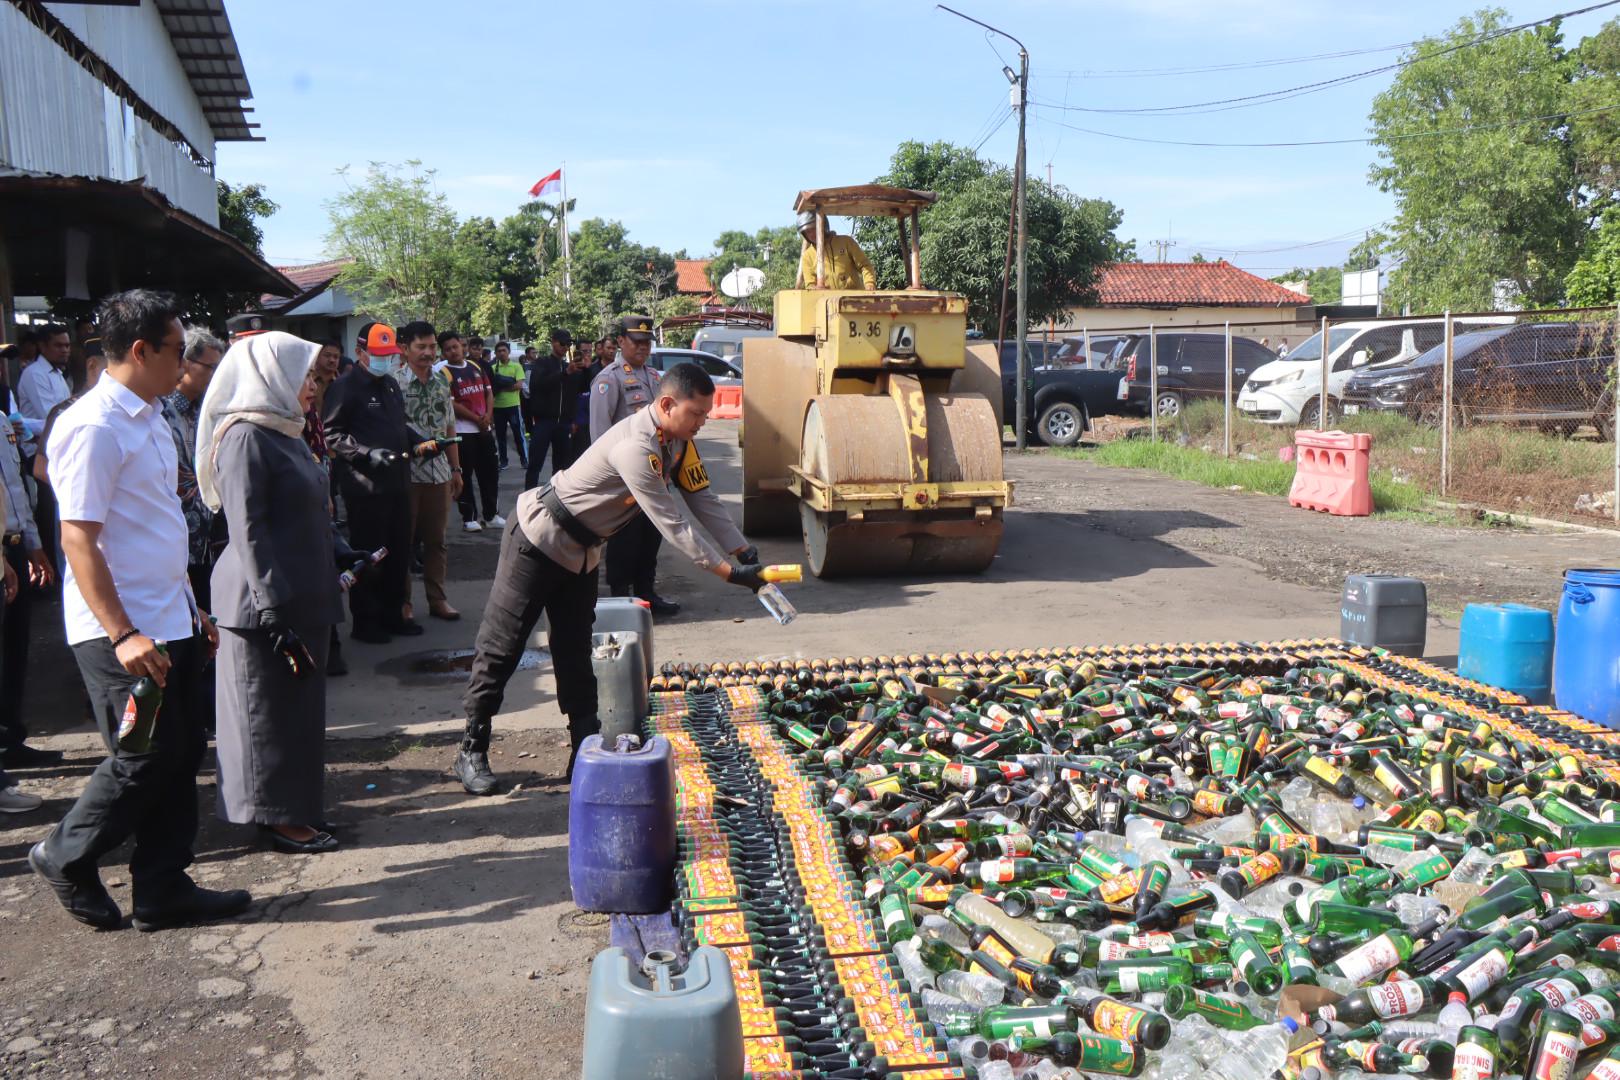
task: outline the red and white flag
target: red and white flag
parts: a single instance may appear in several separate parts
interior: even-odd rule
[[[536,182],[529,190],[531,197],[539,197],[559,190],[561,185],[562,169],[558,169]]]

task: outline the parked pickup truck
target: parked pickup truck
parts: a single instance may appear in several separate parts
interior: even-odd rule
[[[1094,370],[1071,366],[1031,367],[1029,395],[1026,399],[1031,435],[1047,446],[1065,447],[1077,444],[1095,416],[1128,414],[1128,385],[1123,372]],[[1013,425],[1016,415],[1016,363],[1012,349],[1003,349],[1001,357],[1004,420]]]

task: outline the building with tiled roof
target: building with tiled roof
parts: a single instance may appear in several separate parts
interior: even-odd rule
[[[1220,330],[1229,321],[1235,334],[1266,339],[1274,345],[1285,339],[1295,343],[1314,332],[1314,311],[1310,297],[1261,278],[1222,260],[1200,263],[1114,263],[1104,269],[1098,288],[1098,301],[1094,305],[1069,309],[1066,324],[1057,328],[1064,337],[1088,329],[1094,333],[1137,329],[1194,326]]]
[[[694,296],[705,299],[713,295],[714,289],[708,278],[707,272],[712,260],[704,259],[679,259],[675,260],[676,277],[675,289],[678,294]]]
[[[337,259],[308,264],[277,267],[279,271],[299,289],[298,293],[290,298],[265,295],[260,298],[261,309],[265,315],[267,328],[286,331],[312,341],[338,340],[343,343],[345,355],[352,353],[353,341],[360,327],[367,319],[357,312],[354,297],[346,290],[334,284],[335,279],[352,260]]]

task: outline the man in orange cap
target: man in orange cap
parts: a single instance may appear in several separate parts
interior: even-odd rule
[[[393,374],[401,362],[393,328],[375,321],[362,326],[357,351],[362,359],[329,388],[323,404],[323,424],[348,516],[351,543],[362,551],[388,550],[388,555],[374,570],[357,581],[349,593],[355,640],[376,644],[388,643],[392,636],[415,636],[424,632],[420,625],[404,617],[403,608],[408,599],[411,536],[409,459],[441,452],[432,436],[415,431],[408,423],[402,391]]]

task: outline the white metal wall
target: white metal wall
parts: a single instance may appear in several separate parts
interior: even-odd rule
[[[175,52],[175,47],[152,0],[142,0],[139,7],[51,3],[43,5],[96,54],[109,64],[152,108],[176,126],[206,158],[214,159],[213,133]]]
[[[31,23],[11,4],[0,5],[0,170],[123,180],[142,179],[180,208],[210,224],[219,223],[214,179],[194,164],[183,149],[163,137]],[[165,35],[163,48],[179,70]],[[212,154],[211,135],[199,147]],[[141,14],[143,9],[104,9]]]

